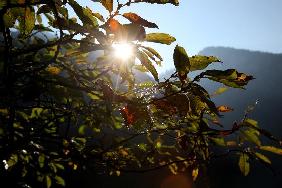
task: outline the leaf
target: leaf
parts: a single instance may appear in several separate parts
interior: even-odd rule
[[[195,169],[193,169],[192,174],[193,180],[194,182],[197,178],[199,173],[199,169],[197,168]]]
[[[0,1],[0,9],[2,9],[5,5],[6,7],[7,2],[5,1]]]
[[[150,60],[149,60],[147,55],[142,52],[138,51],[137,54],[137,56],[143,66],[145,66],[147,70],[148,69],[150,71],[154,78],[157,82],[159,81],[158,77],[158,73],[157,71]]]
[[[168,34],[164,33],[150,33],[146,35],[145,41],[150,42],[165,44],[169,45],[173,42],[177,40],[176,39]]]
[[[266,163],[271,164],[271,161],[264,155],[260,153],[256,152],[255,154],[257,158]]]
[[[258,122],[252,119],[248,118],[247,118],[243,121],[243,125],[246,125],[252,127],[258,127]]]
[[[266,151],[267,151],[280,155],[282,155],[282,149],[281,148],[277,148],[273,146],[260,146],[259,149]]]
[[[140,2],[144,2],[153,4],[157,3],[155,4],[165,4],[169,3],[174,5],[177,6],[179,5],[179,0],[136,0],[134,1],[135,3]]]
[[[154,49],[150,47],[144,46],[140,46],[143,48],[147,50],[155,56],[161,61],[163,61],[163,59],[159,53]]]
[[[227,106],[223,105],[217,107],[218,112],[230,112],[234,110],[234,109],[231,108]]]
[[[218,82],[220,82],[227,86],[231,87],[244,89],[244,86],[247,85],[250,80],[254,79],[253,76],[245,75],[247,74],[237,72],[235,69],[228,69],[223,71],[221,70],[208,70],[202,73],[201,72],[201,76],[205,76],[209,79]]]
[[[124,120],[125,120],[125,124],[128,126],[133,124],[136,120],[135,121],[135,116],[133,112],[131,112],[128,106],[124,106],[126,107],[123,107],[120,111],[122,115]]]
[[[38,163],[40,168],[43,168],[44,166],[45,159],[45,155],[44,154],[40,154],[38,158]]]
[[[147,145],[143,143],[141,143],[137,145],[139,149],[145,152],[147,151]]]
[[[32,111],[30,118],[39,118],[42,112],[43,112],[43,108],[33,108]]]
[[[54,66],[50,66],[50,64],[46,69],[49,73],[53,75],[57,75],[60,74],[61,70],[60,68]]]
[[[213,56],[205,56],[195,55],[197,56],[193,56],[189,58],[191,67],[190,66],[190,71],[201,70],[205,69],[208,65],[214,62],[222,62],[219,59]]]
[[[8,9],[6,13],[5,13],[3,17],[5,26],[9,28],[13,27],[16,21],[17,17],[17,14],[16,16],[13,9]]]
[[[28,7],[23,9],[22,8],[21,15],[18,20],[19,20],[19,28],[21,32],[21,33],[24,37],[29,35],[32,31],[35,25],[35,14],[33,10],[30,10],[32,9]]]
[[[98,26],[98,23],[95,17],[94,17],[92,12],[90,8],[87,7],[85,8],[79,5],[76,1],[72,0],[69,0],[69,3],[74,10],[76,14],[82,22],[84,26],[86,25],[90,25],[96,27]]]
[[[102,5],[110,12],[114,11],[113,10],[113,0],[101,0]]]
[[[239,162],[239,166],[240,170],[244,176],[247,176],[248,175],[250,171],[249,156],[247,154],[243,153],[240,155]]]
[[[241,131],[246,139],[251,142],[252,142],[257,145],[259,146],[261,145],[261,141],[260,141],[258,136],[257,131],[249,130],[243,130],[245,131]]]
[[[96,17],[98,19],[103,22],[105,22],[105,20],[103,16],[102,14],[101,16],[101,14],[97,12],[93,12],[92,15]]]
[[[10,168],[17,164],[18,160],[18,155],[16,154],[12,154],[7,162],[7,166],[8,165],[6,169]]]
[[[223,137],[219,137],[215,138],[213,137],[211,138],[210,138],[214,143],[220,146],[226,146],[225,141]]]
[[[136,24],[141,25],[145,27],[152,28],[158,28],[158,26],[154,23],[148,21],[144,19],[138,15],[134,13],[130,12],[128,13],[124,13],[122,16],[129,20],[131,22]]]
[[[52,184],[52,182],[51,178],[47,175],[45,176],[46,186],[48,188],[50,188]]]
[[[56,163],[55,164],[55,165],[58,169],[63,170],[64,170],[64,166],[62,164]]]
[[[108,24],[109,32],[112,33],[116,33],[121,31],[122,29],[122,24],[118,23],[120,22],[114,19],[109,19]]]
[[[177,72],[178,72],[180,80],[183,81],[187,78],[187,75],[190,69],[190,63],[188,55],[183,47],[177,45],[174,50],[173,58],[174,60],[174,64]]]
[[[59,185],[64,186],[65,186],[65,181],[62,177],[58,176],[55,176],[56,183]]]
[[[227,91],[228,89],[228,87],[221,87],[217,89],[213,94],[213,96],[219,95]]]
[[[136,24],[130,23],[132,24],[124,24],[122,27],[122,29],[119,34],[118,39],[122,41],[133,41],[137,40],[142,41],[144,40],[146,36],[146,32],[144,27]]]
[[[45,4],[47,5],[42,5],[42,6],[38,8],[37,13],[38,14],[46,13],[50,13],[52,10],[52,9],[49,5]]]

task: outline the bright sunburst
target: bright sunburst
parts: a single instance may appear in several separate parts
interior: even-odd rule
[[[127,43],[115,43],[111,45],[114,49],[114,56],[119,59],[124,60],[124,61],[130,59],[133,55],[133,46]]]

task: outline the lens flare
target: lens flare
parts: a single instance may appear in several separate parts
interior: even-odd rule
[[[114,56],[117,58],[125,61],[129,59],[133,56],[133,49],[132,45],[131,45],[127,43],[115,43],[113,44],[112,45],[112,46],[114,50]]]

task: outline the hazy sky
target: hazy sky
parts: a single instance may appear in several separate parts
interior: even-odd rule
[[[184,46],[190,55],[196,54],[202,49],[208,46],[223,46],[263,51],[278,53],[282,53],[282,0],[180,0],[180,6],[176,7],[172,5],[155,5],[140,3],[123,12],[131,11],[135,12],[147,19],[158,24],[161,32],[166,32],[172,34],[178,41],[171,46],[165,46],[156,45],[161,52],[166,61],[161,71],[173,67],[172,58],[173,49],[176,44]],[[87,5],[94,9],[100,11],[101,7],[98,3],[94,3],[90,1],[79,0],[83,5]]]

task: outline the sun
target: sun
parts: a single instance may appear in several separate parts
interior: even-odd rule
[[[114,50],[114,54],[115,58],[117,58],[124,61],[129,60],[133,55],[133,46],[131,44],[127,43],[115,43],[113,44],[112,45],[112,46]]]

